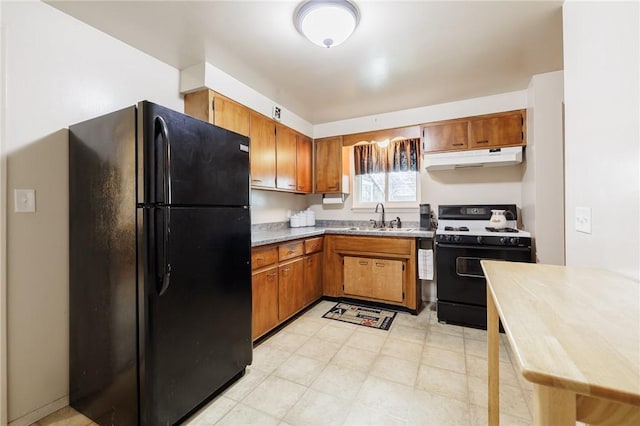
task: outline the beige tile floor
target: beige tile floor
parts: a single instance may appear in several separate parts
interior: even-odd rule
[[[254,361],[241,379],[184,423],[190,426],[229,425],[487,425],[487,371],[485,331],[437,323],[435,312],[425,309],[417,316],[399,312],[388,332],[322,318],[323,314],[333,306],[334,302],[322,301],[254,349]],[[532,421],[532,388],[517,372],[513,355],[503,335],[500,350],[501,425],[530,425]],[[37,422],[36,426],[62,425],[83,426],[93,424],[88,419],[67,407]]]

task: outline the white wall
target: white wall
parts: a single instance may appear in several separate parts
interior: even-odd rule
[[[522,165],[515,166],[461,169],[426,172],[423,166],[420,173],[420,203],[430,203],[437,213],[437,205],[475,203],[487,204],[496,203],[514,203],[520,205],[522,195],[521,191]],[[354,133],[389,128],[400,127],[441,120],[527,108],[527,91],[518,91],[496,95],[371,116],[362,117],[314,126],[314,136],[321,137]],[[340,205],[321,205],[321,196],[310,197],[311,208],[316,212],[316,219],[333,220],[351,220],[364,221],[377,218],[372,210],[352,210],[352,194]],[[400,217],[402,221],[419,221],[419,213],[417,208],[400,210],[388,209],[387,217]]]
[[[563,7],[565,84],[565,93],[566,259],[567,265],[580,265],[610,269],[640,281],[640,92],[639,83],[640,67],[639,22],[640,4],[636,2],[566,2]],[[574,224],[576,207],[590,207],[592,212],[592,234],[576,232]]]
[[[563,71],[534,75],[530,83],[528,93],[527,124],[527,145],[522,188],[522,215],[524,227],[532,233],[536,249],[537,262],[542,263],[563,265],[565,261],[564,256],[564,179],[563,124]]]
[[[288,220],[288,210],[294,213],[298,211],[305,210],[308,206],[308,199],[305,195],[282,192],[259,190],[251,190],[251,224],[260,224],[278,222],[284,222]]]
[[[6,164],[4,143],[5,139],[5,84],[1,84],[5,81],[5,61],[4,57],[6,37],[2,18],[3,12],[3,2],[0,1],[0,426],[6,425],[7,421],[7,375],[6,352],[6,250]]]
[[[68,162],[67,125],[147,99],[177,110],[184,109],[179,94],[179,71],[172,68],[40,2],[9,2],[2,5],[2,26],[7,29],[6,58],[6,113],[5,146],[8,162],[7,245],[8,285],[8,420],[20,419],[14,424],[28,424],[67,403],[68,388]],[[13,214],[13,192],[14,188],[33,188],[36,192],[36,214]]]

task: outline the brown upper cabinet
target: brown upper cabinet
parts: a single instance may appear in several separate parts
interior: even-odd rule
[[[423,130],[424,146],[425,152],[435,152],[467,149],[468,139],[468,121],[458,122],[425,126]]]
[[[315,193],[342,193],[343,153],[342,136],[333,137],[317,139],[315,141]]]
[[[301,193],[310,193],[312,189],[312,139],[281,124],[209,89],[204,89],[185,95],[185,113],[237,133],[250,137],[251,185],[255,189],[278,190]]]
[[[524,145],[524,114],[518,111],[511,113],[492,117],[478,118],[470,120],[469,133],[469,149],[477,148],[503,146],[513,146]]]
[[[297,147],[297,136],[295,132],[289,128],[281,125],[276,125],[276,187],[280,189],[293,191],[297,189],[296,182],[296,169]]]
[[[514,146],[526,146],[525,110],[518,110],[506,112],[431,123],[423,125],[423,134],[424,152],[438,152]]]
[[[235,132],[245,136],[249,136],[250,128],[250,109],[209,89],[193,92],[185,95],[185,113],[218,126]]]
[[[276,189],[276,131],[275,122],[268,118],[258,113],[251,111],[250,142],[251,181],[252,187],[268,189]]]
[[[296,157],[296,192],[305,193],[312,193],[312,139],[302,134],[297,134]]]

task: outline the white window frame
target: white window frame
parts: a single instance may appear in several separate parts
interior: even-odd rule
[[[407,209],[408,210],[414,210],[419,208],[420,198],[420,182],[421,178],[419,169],[416,173],[416,200],[408,202],[393,202],[387,201],[388,195],[388,173],[385,173],[385,201],[382,202],[386,209],[401,210]],[[351,180],[353,191],[352,190],[353,196],[352,209],[356,210],[359,209],[367,210],[374,209],[378,202],[360,202],[359,186],[356,180],[356,175],[351,167]]]

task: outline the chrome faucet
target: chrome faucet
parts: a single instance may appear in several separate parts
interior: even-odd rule
[[[384,206],[382,203],[378,203],[375,208],[375,213],[378,213],[378,207],[381,207],[380,220],[380,226],[381,228],[385,227],[385,213]]]

